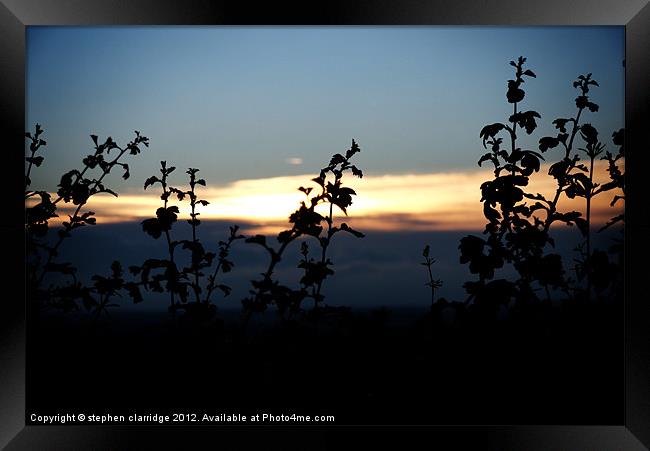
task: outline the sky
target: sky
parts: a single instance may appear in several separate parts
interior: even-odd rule
[[[210,186],[223,185],[241,180],[312,173],[324,165],[331,154],[346,149],[354,137],[362,149],[358,164],[372,175],[444,172],[475,167],[482,150],[478,134],[484,124],[506,120],[512,109],[505,101],[505,87],[513,68],[507,63],[521,55],[528,57],[527,66],[538,75],[523,86],[528,94],[521,107],[534,109],[542,115],[541,128],[529,143],[533,147],[544,131],[552,132],[551,120],[575,112],[573,82],[579,74],[591,72],[602,87],[593,91],[593,99],[602,108],[588,119],[605,132],[624,126],[624,27],[128,27],[29,27],[27,31],[27,124],[41,123],[48,139],[48,170],[35,173],[34,182],[56,187],[59,174],[74,167],[92,148],[90,133],[127,142],[137,129],[152,140],[150,150],[132,161],[132,179],[120,184],[121,192],[139,192],[145,178],[156,170],[161,159],[179,167],[200,167]]]
[[[477,171],[455,171],[425,174],[390,174],[346,179],[345,184],[357,192],[348,216],[339,210],[334,211],[335,221],[353,221],[355,226],[365,231],[427,231],[482,230],[486,221],[479,203],[481,183],[494,177],[491,168]],[[275,234],[288,228],[287,218],[306,197],[296,188],[303,186],[319,189],[310,179],[313,175],[271,177],[237,181],[222,187],[200,189],[201,198],[209,199],[210,205],[196,207],[202,218],[241,223],[243,232],[249,234]],[[158,191],[140,194],[121,194],[117,198],[106,194],[93,197],[89,208],[97,213],[101,223],[114,223],[144,220],[152,216],[161,203]],[[592,204],[592,218],[595,224],[603,225],[612,217],[622,211],[622,201],[615,207],[609,206],[614,194],[608,193],[595,197]],[[555,192],[556,182],[552,177],[536,174],[527,187],[528,192],[551,194]],[[562,195],[558,204],[559,211],[585,211],[584,199],[576,198],[571,200]],[[76,205],[59,203],[59,217],[50,221],[54,224],[66,220],[76,210]],[[598,182],[608,182],[607,161],[597,161],[595,166]],[[189,217],[190,207],[187,202],[178,202],[172,196],[171,203],[179,207],[181,217]],[[328,204],[322,204],[315,209],[324,216],[328,214]],[[549,165],[545,163],[540,170],[541,174],[547,174]],[[552,227],[564,227],[560,222]]]
[[[539,111],[538,129],[530,137],[520,132],[521,147],[536,150],[539,137],[556,134],[551,120],[576,114],[574,81],[579,74],[591,73],[601,86],[590,91],[591,100],[600,105],[599,113],[584,113],[584,120],[595,125],[611,151],[610,135],[624,125],[624,27],[27,27],[26,122],[31,129],[37,121],[45,130],[45,165],[32,171],[32,188],[55,191],[61,174],[79,166],[82,158],[93,151],[91,133],[125,144],[137,129],[150,139],[150,148],[128,159],[130,180],[113,173],[106,184],[121,196],[93,196],[87,208],[96,212],[99,225],[80,232],[63,250],[75,261],[94,245],[97,258],[83,268],[101,272],[118,252],[130,263],[162,246],[143,234],[137,221],[152,216],[160,203],[158,193],[143,189],[144,179],[157,174],[161,159],[178,168],[170,183],[183,186],[186,168],[197,167],[208,186],[200,192],[211,204],[201,210],[202,218],[217,221],[202,230],[212,242],[224,238],[225,223],[241,223],[245,233],[274,233],[287,227],[287,218],[303,197],[296,188],[307,185],[335,152],[343,153],[355,138],[362,151],[354,157],[365,177],[344,180],[358,192],[346,220],[368,236],[337,249],[338,283],[327,290],[351,291],[367,305],[400,303],[398,286],[414,287],[409,299],[419,302],[418,267],[422,246],[430,242],[439,261],[437,269],[446,283],[440,295],[462,299],[462,284],[470,274],[458,263],[457,240],[469,231],[479,233],[485,224],[480,203],[480,183],[493,177],[490,167],[478,168],[477,161],[484,152],[479,134],[484,125],[507,121],[513,109],[505,97],[507,80],[514,76],[509,62],[522,54],[537,77],[525,81],[526,97],[519,108]],[[236,261],[242,271],[234,301],[245,295],[249,278],[260,271],[260,255],[242,245]],[[549,161],[531,179],[530,192],[554,193],[554,182],[547,174]],[[597,227],[616,214],[605,194],[596,199],[593,214]],[[575,233],[566,235],[567,259],[577,240]],[[561,201],[560,208],[584,210],[580,202]],[[597,179],[606,181],[605,165],[597,164]],[[558,150],[545,153],[550,160],[559,159]],[[366,281],[355,286],[355,277],[363,273]]]

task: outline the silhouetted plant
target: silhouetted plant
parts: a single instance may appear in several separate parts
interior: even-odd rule
[[[162,192],[160,197],[164,205],[156,210],[156,217],[142,221],[142,227],[145,232],[157,240],[164,232],[166,240],[169,258],[165,265],[167,285],[166,288],[170,295],[170,309],[175,312],[175,295],[177,294],[186,300],[187,296],[187,290],[180,280],[180,275],[176,266],[174,258],[174,254],[175,246],[172,241],[171,234],[172,225],[177,221],[177,217],[179,210],[177,206],[168,206],[169,198],[173,192],[168,185],[167,180],[169,175],[176,169],[174,166],[166,167],[166,161],[161,161],[161,177],[153,176],[147,179],[144,184],[144,189],[160,183]],[[136,272],[135,268],[132,272]]]
[[[312,197],[313,188],[298,187],[305,194],[306,200],[301,202],[299,208],[289,216],[289,221],[292,225],[291,229],[280,232],[276,238],[280,245],[277,250],[269,245],[265,236],[259,235],[248,238],[247,242],[262,246],[269,254],[269,264],[261,279],[252,282],[251,296],[242,301],[246,321],[253,312],[264,311],[269,304],[275,304],[282,315],[287,311],[294,313],[301,312],[301,302],[307,298],[312,298],[314,302],[314,310],[318,310],[324,298],[321,292],[324,280],[335,273],[332,268],[333,263],[326,255],[335,234],[342,231],[359,238],[365,236],[345,223],[334,225],[334,207],[338,207],[347,217],[347,209],[352,203],[352,196],[357,195],[353,189],[343,186],[343,176],[346,171],[359,178],[363,176],[362,171],[350,162],[351,158],[361,150],[353,139],[352,146],[344,154],[335,154],[328,165],[322,169],[317,177],[311,180],[320,187],[320,192]],[[300,282],[302,288],[295,290],[272,278],[276,266],[290,243],[301,237],[314,237],[320,246],[320,259],[308,258],[309,247],[304,243],[301,249],[304,258],[300,261],[299,267],[305,270]],[[328,213],[324,216],[316,211],[318,205],[327,205]],[[328,180],[329,175],[333,176],[333,180]]]
[[[490,144],[490,151],[480,158],[479,165],[488,160],[494,165],[494,179],[483,183],[481,189],[485,217],[489,221],[484,232],[488,239],[471,236],[463,238],[459,247],[461,254],[461,263],[469,263],[471,272],[479,275],[479,282],[466,282],[465,287],[470,295],[468,302],[474,299],[478,302],[485,297],[483,292],[492,292],[499,288],[500,293],[490,298],[506,305],[514,298],[520,301],[530,299],[534,294],[531,284],[533,280],[540,280],[542,251],[549,239],[548,235],[540,226],[539,218],[531,218],[532,211],[523,201],[526,194],[522,187],[528,186],[529,176],[540,169],[540,160],[544,160],[540,154],[531,150],[523,150],[517,146],[517,127],[530,134],[537,128],[536,118],[542,117],[534,110],[519,111],[518,106],[525,96],[522,86],[525,81],[524,77],[537,77],[530,69],[524,69],[525,58],[519,57],[517,62],[509,62],[515,69],[515,78],[508,81],[507,101],[513,105],[513,112],[507,123],[495,123],[484,127],[480,134],[485,148]],[[512,263],[520,274],[520,278],[515,283],[504,280],[487,281],[494,277],[496,269],[502,268],[505,262]],[[503,138],[497,137],[502,132],[506,132],[510,145],[509,151],[502,147]]]
[[[201,291],[200,278],[203,276],[202,269],[210,267],[216,254],[211,252],[206,252],[203,246],[197,238],[197,227],[202,223],[198,218],[199,214],[196,209],[197,205],[207,206],[209,202],[202,199],[198,199],[196,192],[196,185],[206,186],[205,179],[197,179],[196,175],[199,170],[194,168],[189,168],[187,172],[190,178],[189,182],[190,188],[187,192],[175,189],[179,201],[183,200],[184,196],[188,196],[191,210],[190,217],[187,221],[191,226],[192,232],[192,241],[181,241],[183,249],[189,250],[191,254],[191,266],[186,270],[194,276],[194,281],[189,283],[195,294],[197,303],[201,303]]]
[[[33,166],[40,167],[44,160],[42,155],[36,155],[42,147],[47,145],[46,141],[40,137],[44,132],[40,125],[36,123],[34,135],[27,131],[25,135],[27,139],[31,140],[30,147],[30,156],[26,157],[27,167],[25,178],[25,200],[35,197],[40,197],[40,202],[30,207],[26,207],[25,214],[26,240],[27,268],[27,277],[30,282],[28,286],[32,285],[37,278],[37,274],[41,261],[39,250],[45,248],[46,244],[42,240],[47,235],[48,229],[48,221],[53,218],[59,216],[56,212],[56,206],[52,203],[50,194],[46,191],[30,190],[31,181],[30,176]]]
[[[140,154],[142,145],[148,148],[149,142],[148,138],[135,131],[135,138],[122,148],[109,137],[100,145],[97,135],[90,135],[94,145],[94,152],[83,159],[83,166],[81,170],[74,169],[62,175],[58,186],[57,197],[53,202],[51,194],[43,190],[30,190],[32,166],[40,167],[45,157],[35,154],[47,143],[39,137],[44,131],[38,123],[33,134],[26,132],[26,138],[31,140],[30,147],[31,156],[25,157],[28,165],[25,177],[25,199],[40,196],[40,202],[32,206],[26,206],[27,274],[28,293],[42,303],[68,310],[77,308],[76,300],[80,299],[88,306],[92,305],[90,289],[82,286],[76,278],[76,268],[69,263],[58,263],[54,261],[63,242],[70,237],[73,230],[88,225],[96,225],[96,219],[93,211],[81,212],[92,196],[101,193],[108,193],[117,197],[117,193],[105,186],[103,180],[117,165],[123,169],[123,179],[129,179],[129,165],[121,161],[126,154],[135,155]],[[76,208],[67,221],[62,221],[62,227],[57,234],[57,240],[52,246],[48,241],[49,220],[57,216],[57,204],[62,201],[73,204]],[[72,277],[71,284],[62,286],[51,286],[45,291],[41,286],[47,273],[58,273]],[[86,174],[98,168],[100,172],[98,176],[91,177]],[[111,151],[116,151],[118,156],[107,158]]]
[[[602,186],[601,191],[608,191],[614,189],[620,189],[623,194],[614,196],[609,206],[615,206],[619,200],[625,201],[625,174],[619,166],[619,162],[625,157],[624,150],[624,129],[620,129],[612,134],[612,140],[614,145],[618,146],[618,151],[615,155],[608,151],[605,152],[605,156],[601,158],[608,161],[608,171],[611,181]],[[624,221],[625,215],[622,213],[613,218],[598,231],[604,230],[619,222]]]
[[[602,159],[607,160],[610,182],[603,184],[601,190],[606,191],[616,189],[620,189],[623,194],[618,194],[613,197],[610,206],[614,206],[620,201],[625,201],[625,175],[620,165],[625,156],[624,149],[624,129],[620,129],[612,134],[612,138],[614,145],[618,146],[618,150],[615,155],[607,151]],[[613,278],[614,285],[614,289],[618,291],[619,295],[622,295],[623,284],[622,275],[620,270],[623,266],[623,239],[618,237],[608,251],[618,257],[617,270],[615,273],[618,277]],[[606,223],[599,231],[600,232],[618,223],[624,222],[625,218],[625,213],[624,212],[615,216]],[[594,279],[600,280],[599,277],[594,274]],[[619,231],[622,235],[624,231],[622,227]],[[595,267],[594,272],[598,271]]]
[[[230,287],[226,285],[217,283],[217,277],[220,271],[224,273],[230,272],[235,264],[232,261],[228,259],[231,245],[237,240],[246,238],[245,236],[238,233],[240,226],[234,225],[229,227],[230,233],[226,241],[219,241],[219,251],[217,255],[217,264],[213,273],[208,276],[208,283],[206,288],[207,292],[205,298],[205,302],[209,304],[211,296],[215,289],[221,290],[225,295],[229,295],[231,291]]]
[[[579,280],[586,279],[587,283],[586,295],[588,300],[591,296],[593,275],[592,261],[593,256],[591,240],[592,220],[591,210],[593,198],[599,194],[618,188],[623,189],[623,178],[617,163],[623,155],[614,156],[608,151],[602,159],[608,159],[611,182],[601,185],[594,180],[594,165],[597,158],[603,153],[605,146],[598,139],[598,130],[589,123],[580,123],[581,116],[586,109],[593,113],[599,111],[599,106],[591,101],[588,96],[591,86],[599,86],[590,73],[578,77],[572,86],[580,91],[575,100],[577,112],[574,118],[558,118],[552,122],[560,132],[556,137],[545,137],[540,140],[540,150],[545,151],[561,144],[564,148],[564,158],[550,167],[549,174],[556,178],[557,188],[553,200],[549,201],[539,194],[534,198],[544,203],[536,206],[547,211],[544,227],[547,232],[552,223],[557,220],[578,225],[585,240],[585,245],[578,247],[581,257],[577,260],[576,273]],[[563,192],[570,199],[578,197],[585,199],[585,218],[580,217],[580,213],[576,212],[561,214],[557,213],[556,206]],[[576,152],[572,154],[574,141],[578,133],[586,146],[577,149],[588,157],[588,166],[581,163],[580,155]],[[622,144],[623,130],[614,133],[615,141]],[[603,257],[598,256],[594,261],[600,266]],[[567,134],[567,126],[570,122],[572,131]],[[602,287],[603,278],[597,286]],[[613,205],[621,196],[616,196]],[[611,225],[623,217],[619,216]]]
[[[317,296],[316,290],[319,282],[329,275],[333,275],[334,273],[332,269],[325,265],[323,265],[312,257],[309,256],[309,247],[306,241],[301,242],[301,254],[304,258],[299,261],[298,268],[304,269],[304,275],[301,277],[300,282],[304,290],[305,298],[311,289],[310,296],[316,300]],[[314,306],[316,308],[316,302]]]
[[[423,250],[422,256],[424,257],[424,262],[421,263],[421,265],[426,266],[428,274],[429,280],[425,285],[429,287],[431,291],[431,310],[433,313],[435,301],[435,288],[441,288],[443,284],[441,279],[436,279],[434,280],[431,268],[431,266],[437,261],[430,256],[430,246],[427,244]]]
[[[460,242],[461,263],[469,263],[470,271],[479,275],[479,281],[464,284],[470,296],[467,301],[485,299],[506,305],[514,298],[520,306],[537,298],[534,282],[544,288],[547,300],[551,298],[549,287],[560,289],[569,295],[569,280],[566,279],[561,257],[555,253],[545,254],[547,245],[554,246],[554,240],[549,234],[550,225],[558,221],[570,225],[577,225],[586,240],[587,256],[592,255],[590,247],[591,199],[599,193],[616,187],[615,182],[599,188],[593,181],[595,159],[604,149],[597,139],[597,131],[589,124],[580,124],[580,119],[585,109],[595,113],[599,107],[588,98],[589,86],[598,86],[597,82],[591,79],[591,74],[579,76],[573,86],[581,91],[575,102],[578,110],[574,118],[559,118],[552,122],[559,131],[558,135],[539,139],[539,150],[543,153],[561,144],[565,151],[563,159],[551,165],[548,173],[557,180],[557,189],[552,201],[538,193],[529,193],[524,191],[532,174],[540,170],[540,160],[544,159],[539,153],[517,147],[517,126],[531,134],[537,127],[536,119],[542,118],[536,111],[518,112],[518,105],[526,95],[521,86],[524,82],[524,76],[536,77],[532,71],[522,69],[526,59],[520,56],[517,62],[509,62],[515,69],[515,80],[508,80],[507,101],[513,105],[513,113],[508,120],[509,124],[495,123],[484,127],[480,134],[484,147],[490,146],[490,151],[480,158],[479,165],[488,160],[494,165],[495,179],[481,184],[484,215],[489,222],[485,229],[486,239],[469,235]],[[562,213],[556,210],[562,193],[571,198],[578,196],[586,198],[586,219],[577,211]],[[512,264],[520,276],[514,283],[503,279],[488,282],[505,263]],[[581,163],[579,155],[573,151],[574,140],[578,132],[587,145],[583,150],[590,159],[590,168]],[[502,149],[503,138],[496,136],[504,131],[510,142],[510,150]],[[538,211],[543,211],[546,216],[538,217]],[[525,199],[535,201],[531,206]],[[567,124],[571,124],[571,131],[567,131]]]
[[[145,191],[149,186],[160,184],[162,190],[161,197],[164,205],[157,209],[155,218],[147,219],[141,222],[143,231],[155,239],[160,238],[164,233],[167,243],[168,259],[148,259],[140,266],[130,266],[131,273],[140,276],[140,282],[131,286],[131,294],[141,299],[139,287],[156,292],[168,291],[170,295],[170,310],[173,314],[180,309],[201,315],[206,314],[210,316],[216,311],[210,301],[214,289],[220,289],[226,297],[231,291],[230,287],[217,281],[218,272],[226,273],[230,271],[235,264],[227,258],[233,242],[245,236],[238,234],[239,226],[230,226],[230,235],[226,241],[219,241],[219,254],[206,251],[197,234],[197,229],[201,223],[197,207],[210,205],[207,200],[199,199],[196,189],[197,185],[206,186],[205,180],[197,177],[198,169],[191,168],[186,172],[189,176],[189,190],[183,190],[169,185],[168,177],[176,168],[167,166],[165,161],[161,161],[161,177],[153,176],[146,180],[144,186]],[[191,225],[192,240],[172,240],[172,225],[177,222],[179,213],[178,205],[169,206],[169,198],[173,195],[177,196],[178,201],[189,200],[190,208],[190,218],[186,221]],[[179,270],[175,258],[175,249],[180,245],[190,252],[190,265]],[[216,256],[217,262],[214,272],[207,276],[206,294],[202,298],[203,288],[201,281],[205,275],[204,271],[212,267]],[[194,293],[195,303],[188,303],[190,289]],[[150,274],[154,270],[163,270],[155,275]],[[180,303],[175,303],[175,296],[179,297]]]
[[[40,148],[47,145],[46,141],[40,138],[40,136],[44,131],[38,123],[35,126],[35,131],[33,135],[29,132],[25,132],[25,137],[31,140],[30,147],[31,155],[25,158],[28,165],[27,171],[25,177],[25,184],[26,190],[31,184],[30,174],[33,166],[40,167],[45,158],[41,155],[36,156],[36,154]]]
[[[86,308],[90,309],[94,309],[96,319],[104,312],[109,317],[107,307],[115,307],[118,305],[110,302],[111,298],[115,296],[119,296],[119,291],[123,289],[124,283],[122,266],[119,261],[114,261],[111,266],[111,274],[108,278],[98,275],[93,276],[92,279],[94,282],[94,291],[99,295],[99,301],[96,301],[91,297],[84,299]]]

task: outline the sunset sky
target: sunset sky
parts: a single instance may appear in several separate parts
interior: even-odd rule
[[[136,128],[152,140],[143,154],[130,158],[131,178],[124,182],[117,173],[107,184],[121,195],[117,200],[98,195],[89,206],[105,223],[150,217],[160,203],[155,194],[141,190],[145,179],[157,173],[161,159],[178,168],[170,183],[183,186],[187,167],[198,167],[209,185],[202,196],[212,204],[202,211],[203,219],[245,220],[259,226],[255,230],[266,233],[282,227],[302,196],[296,189],[318,173],[334,152],[343,152],[355,138],[363,151],[355,157],[366,177],[351,182],[359,194],[349,212],[362,229],[396,230],[407,224],[415,230],[479,229],[484,224],[480,204],[480,183],[492,177],[489,169],[479,169],[476,163],[483,151],[478,133],[485,124],[507,120],[512,108],[505,100],[506,80],[513,76],[508,61],[524,54],[528,59],[526,66],[538,75],[525,83],[526,98],[520,107],[541,113],[540,127],[531,137],[521,134],[523,145],[536,150],[538,138],[555,132],[551,120],[575,114],[573,81],[579,74],[591,72],[600,85],[590,93],[601,111],[584,117],[601,131],[601,139],[611,147],[610,133],[624,126],[624,28],[615,27],[173,27],[27,27],[27,124],[41,123],[46,133],[45,165],[33,173],[33,186],[55,192],[60,174],[80,165],[80,160],[92,150],[91,133],[126,143]],[[551,194],[554,185],[543,169],[532,181],[538,192]],[[601,198],[594,211],[597,219],[607,220],[609,196]]]
[[[345,182],[358,192],[347,219],[342,211],[335,211],[335,217],[350,222],[362,230],[387,231],[411,230],[416,231],[481,230],[486,222],[479,203],[480,184],[493,176],[491,170],[471,170],[473,171],[423,174],[367,176],[362,179],[348,178]],[[245,180],[240,180],[222,187],[201,190],[201,198],[210,199],[211,205],[197,208],[203,219],[227,220],[232,222],[245,221],[244,233],[274,234],[288,227],[287,218],[305,197],[296,187],[303,186],[317,186],[310,180],[315,174]],[[157,193],[143,194],[121,194],[118,198],[105,194],[94,196],[88,208],[95,211],[102,223],[138,221],[151,217],[161,204]],[[593,223],[599,228],[622,208],[622,202],[614,209],[609,204],[614,194],[607,193],[595,198],[592,208]],[[545,175],[548,171],[547,164],[532,180],[528,190],[533,193],[542,193],[551,199],[555,189],[555,180]],[[559,205],[561,211],[584,211],[584,199],[569,200],[563,196]],[[55,223],[67,219],[66,214],[72,214],[76,206],[63,204]],[[172,199],[169,205],[178,205],[182,216],[189,217],[189,204]],[[600,181],[607,182],[606,162],[598,162],[597,167]],[[321,214],[326,214],[325,206],[321,206]]]
[[[479,169],[477,161],[484,152],[479,134],[484,125],[506,121],[513,111],[504,94],[513,69],[508,63],[522,54],[538,77],[525,82],[526,97],[520,107],[540,112],[539,128],[530,136],[519,133],[521,147],[536,150],[539,138],[556,133],[551,121],[576,114],[574,81],[579,74],[591,73],[600,86],[589,93],[601,111],[582,115],[600,130],[600,139],[614,152],[610,134],[624,126],[624,27],[27,27],[27,127],[39,122],[45,130],[45,165],[32,171],[32,188],[56,191],[61,174],[81,165],[82,158],[93,151],[91,133],[126,144],[137,129],[150,138],[150,147],[141,154],[127,159],[132,177],[124,182],[118,170],[105,184],[120,194],[118,199],[105,194],[94,196],[85,209],[95,211],[100,225],[80,229],[62,248],[61,261],[83,262],[78,272],[84,279],[105,272],[114,258],[131,265],[167,252],[161,242],[144,234],[138,222],[153,215],[161,203],[157,189],[143,191],[144,180],[158,173],[161,159],[176,168],[169,183],[185,188],[187,167],[199,168],[208,185],[199,194],[211,204],[200,210],[202,219],[213,219],[202,226],[199,234],[211,248],[226,234],[228,224],[242,224],[244,233],[272,234],[287,227],[287,219],[304,197],[296,188],[307,185],[334,153],[344,153],[354,138],[362,149],[354,161],[364,172],[363,179],[345,178],[357,192],[346,222],[367,234],[362,241],[346,235],[330,251],[337,268],[336,283],[329,283],[324,291],[330,302],[360,306],[395,305],[426,306],[429,299],[420,262],[423,245],[431,244],[435,275],[445,281],[438,294],[458,301],[467,297],[462,284],[473,277],[459,261],[458,240],[469,232],[480,232],[485,224],[480,202],[480,184],[493,177],[490,164]],[[233,287],[233,295],[220,302],[235,309],[264,264],[264,251],[254,246],[238,245],[232,253],[237,269],[224,280]],[[547,175],[549,164],[561,158],[557,149],[547,152],[540,172],[533,175],[527,191],[553,195],[555,181]],[[581,234],[564,228],[554,231],[558,251],[570,266]],[[599,227],[619,211],[608,206],[614,192],[598,196],[593,205],[594,227]],[[293,281],[299,248],[291,248],[277,276]],[[594,235],[595,246],[606,249],[617,231]],[[584,200],[563,200],[559,210],[584,210]],[[175,240],[190,236],[186,222],[174,229]],[[604,162],[597,162],[597,181],[607,181]],[[165,303],[142,303],[145,309],[165,309]],[[72,205],[59,203],[60,222]]]

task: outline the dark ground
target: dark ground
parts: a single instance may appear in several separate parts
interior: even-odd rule
[[[120,413],[176,412],[186,410],[211,413],[335,414],[336,424],[623,424],[623,305],[597,304],[570,308],[566,305],[503,321],[487,321],[465,316],[453,320],[454,311],[448,308],[433,324],[425,309],[353,310],[350,317],[285,324],[273,320],[273,309],[249,324],[246,333],[242,333],[237,312],[219,311],[219,319],[199,325],[171,321],[169,315],[113,310],[112,319],[98,324],[69,315],[44,316],[29,323],[27,357],[27,413],[52,414],[73,411]]]

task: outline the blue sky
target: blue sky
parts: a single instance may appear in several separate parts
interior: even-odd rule
[[[120,184],[120,192],[141,190],[144,179],[155,172],[163,158],[180,167],[199,167],[210,185],[220,185],[241,179],[313,173],[325,164],[331,154],[346,149],[353,137],[361,144],[360,165],[368,174],[421,173],[474,168],[482,150],[478,133],[484,124],[506,120],[512,109],[505,101],[506,81],[513,74],[508,62],[522,54],[528,58],[527,66],[538,75],[523,86],[528,94],[521,107],[542,113],[541,127],[529,141],[531,148],[545,132],[552,132],[551,120],[575,113],[573,83],[578,74],[591,72],[601,86],[593,91],[593,99],[602,110],[585,118],[600,128],[605,138],[624,125],[624,27],[547,27],[525,28],[499,27],[27,27],[27,124],[42,123],[48,143],[45,167],[33,173],[34,186],[53,190],[62,172],[79,166],[80,159],[91,150],[90,134],[111,135],[121,143],[129,139],[136,128],[152,140],[149,151],[131,160],[132,180]],[[290,157],[302,159],[301,165],[287,164]]]

